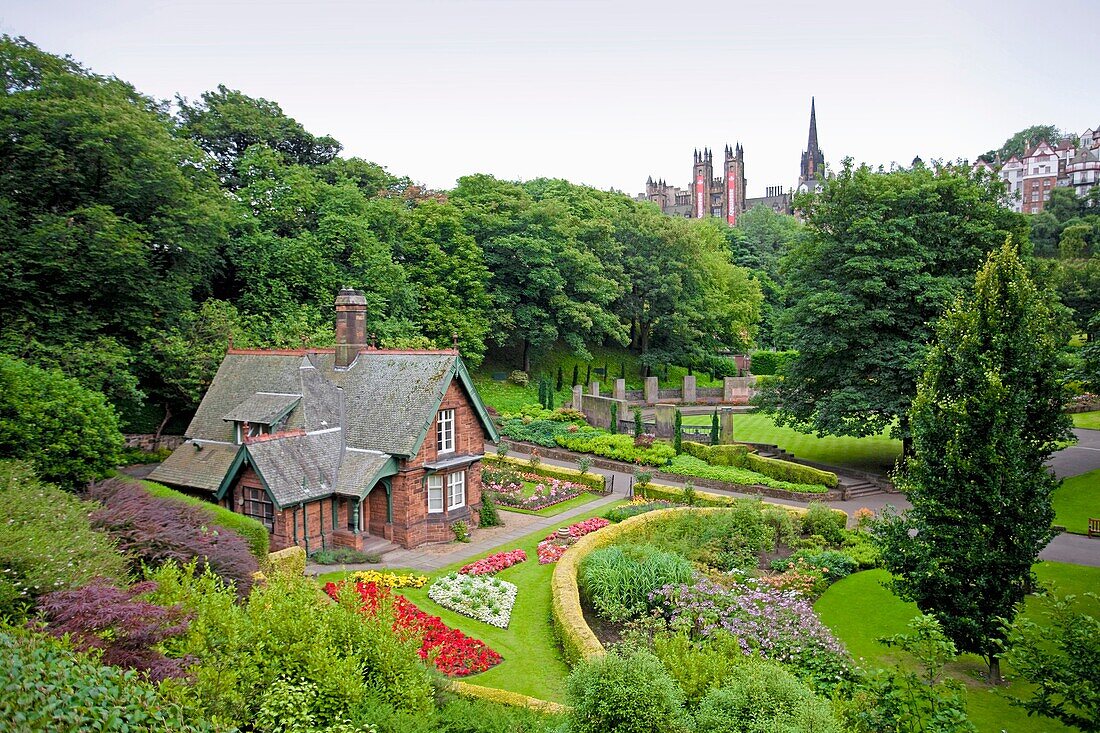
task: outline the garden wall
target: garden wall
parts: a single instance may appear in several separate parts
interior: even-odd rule
[[[158,438],[157,434],[124,434],[124,443],[126,448],[137,448],[146,452],[153,452],[157,450],[164,449],[173,451],[185,442],[186,437],[181,435],[162,435]]]

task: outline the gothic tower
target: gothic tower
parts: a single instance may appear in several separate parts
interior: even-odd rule
[[[705,148],[701,151],[695,150],[691,187],[692,195],[692,218],[703,218],[709,214],[709,206],[710,186],[713,176],[713,167],[711,150]]]
[[[745,210],[745,198],[746,182],[744,164],[743,149],[739,142],[733,147],[726,145],[722,183],[723,195],[723,206],[727,223],[732,226],[736,225],[737,217]]]
[[[824,156],[819,147],[816,120],[815,101],[812,96],[809,131],[807,149],[802,155],[800,175],[798,188],[799,192],[812,192],[819,188],[824,178]]]

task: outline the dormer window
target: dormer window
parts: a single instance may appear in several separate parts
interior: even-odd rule
[[[454,411],[453,409],[439,411],[437,422],[437,453],[446,453],[455,452]]]

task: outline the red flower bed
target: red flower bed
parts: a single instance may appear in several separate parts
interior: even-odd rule
[[[569,532],[571,536],[578,538],[609,525],[610,521],[601,517],[592,517],[592,518],[570,525]]]
[[[609,525],[609,520],[599,517],[595,517],[570,525],[568,529],[569,538],[561,538],[556,531],[549,534],[537,547],[538,560],[540,564],[547,564],[558,560],[576,539]]]
[[[473,575],[482,575],[493,574],[514,565],[527,560],[527,555],[521,548],[512,551],[497,553],[464,566],[460,569],[459,573]]]
[[[439,617],[427,614],[402,595],[394,594],[387,588],[380,588],[374,583],[356,582],[355,589],[363,602],[362,611],[373,614],[384,600],[392,598],[395,619],[393,629],[409,638],[420,638],[422,643],[418,653],[422,659],[432,662],[437,669],[448,676],[459,677],[484,671],[502,662],[502,657],[484,643],[444,624]],[[328,583],[324,588],[325,592],[335,599],[343,584]]]

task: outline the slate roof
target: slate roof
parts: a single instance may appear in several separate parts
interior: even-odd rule
[[[302,394],[285,394],[265,392],[257,392],[246,399],[221,419],[228,421],[248,422],[254,424],[271,425],[287,414],[302,398]]]
[[[396,461],[388,454],[375,451],[346,450],[344,455],[336,485],[336,493],[347,496],[356,496],[362,498],[377,480],[396,473]]]
[[[216,492],[242,446],[225,443],[215,443],[199,440],[188,440],[151,472],[149,478],[154,481],[195,488],[212,492]]]
[[[285,507],[304,501],[330,496],[337,484],[337,475],[341,467],[341,456],[343,449],[341,429],[254,442],[245,445],[249,458],[278,506]]]

